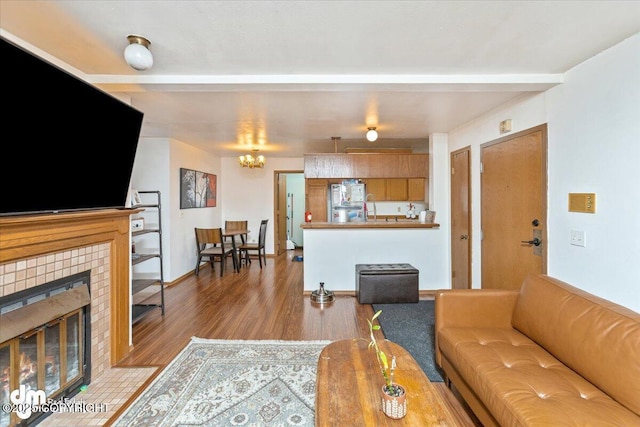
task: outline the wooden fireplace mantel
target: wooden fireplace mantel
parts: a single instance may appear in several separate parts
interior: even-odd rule
[[[130,215],[139,212],[139,209],[106,209],[102,210],[52,214],[0,217],[0,264],[46,254],[102,243],[110,243],[110,336],[111,340],[110,361],[113,366],[129,353],[130,299]]]

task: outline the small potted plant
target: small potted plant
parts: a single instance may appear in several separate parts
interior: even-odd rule
[[[379,324],[374,325],[374,321],[380,316],[383,310],[378,310],[369,321],[368,320],[370,335],[369,349],[373,349],[384,379],[385,383],[382,387],[382,410],[388,417],[396,419],[403,418],[406,414],[407,403],[406,400],[406,393],[404,387],[393,382],[393,375],[396,368],[396,361],[395,356],[392,356],[390,361],[388,356],[379,346],[374,334],[374,331],[381,329]]]

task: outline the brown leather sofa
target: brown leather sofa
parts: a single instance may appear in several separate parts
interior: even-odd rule
[[[520,291],[482,289],[437,291],[435,299],[436,329],[436,362],[445,371],[447,383],[455,387],[484,426],[640,426],[640,315],[631,310],[600,298],[546,275],[538,275],[525,278]]]

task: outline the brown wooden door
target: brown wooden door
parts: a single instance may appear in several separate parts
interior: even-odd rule
[[[471,199],[470,194],[470,150],[468,147],[451,153],[451,224],[452,289],[471,289],[471,212],[470,205]]]
[[[275,198],[276,202],[275,217],[275,224],[274,231],[276,246],[275,251],[277,255],[279,255],[286,251],[287,231],[287,202],[286,198],[287,194],[286,185],[286,174],[276,171],[275,174],[276,186],[275,184],[276,193]]]
[[[547,131],[546,124],[482,145],[481,150],[481,212],[482,234],[482,288],[519,289],[526,275],[546,272],[546,181],[546,159]],[[536,245],[529,243],[538,237],[540,244]]]
[[[312,216],[312,221],[321,222],[327,222],[328,220],[327,216],[328,204],[327,206],[328,187],[329,183],[327,179],[306,179],[306,210],[311,212]]]

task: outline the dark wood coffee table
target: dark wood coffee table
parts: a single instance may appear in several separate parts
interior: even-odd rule
[[[452,426],[458,424],[427,377],[415,360],[404,348],[390,341],[378,342],[386,355],[396,355],[397,367],[393,381],[404,386],[407,394],[407,416],[398,420],[389,418],[381,411],[381,391],[384,381],[376,360],[375,353],[368,349],[368,341],[363,339],[335,341],[324,348],[319,357],[316,388],[315,411],[315,425],[328,427],[343,426],[438,426]]]

